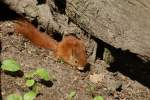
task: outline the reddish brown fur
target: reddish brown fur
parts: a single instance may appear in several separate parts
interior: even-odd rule
[[[56,50],[57,42],[53,39],[48,36],[48,35],[37,30],[33,25],[26,21],[22,20],[18,21],[15,21],[15,31],[22,34],[30,40],[35,44],[41,47],[53,50]]]
[[[87,62],[87,58],[86,53],[85,46],[82,42],[82,41],[78,39],[73,36],[65,36],[61,42],[57,42],[52,38],[45,33],[43,33],[37,30],[33,25],[28,22],[24,20],[17,20],[19,21],[15,21],[15,31],[22,34],[29,39],[35,44],[41,47],[53,50],[54,52],[54,53],[58,59],[62,59],[66,62],[72,65],[77,67],[79,70],[83,70]]]
[[[73,65],[73,66],[77,66],[77,67],[79,70],[83,70],[87,62],[86,51],[85,45],[78,39],[72,36],[66,36],[58,45],[56,54],[57,58],[61,58],[65,61]]]

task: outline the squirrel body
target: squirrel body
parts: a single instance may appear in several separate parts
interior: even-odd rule
[[[69,64],[74,66],[78,69],[80,70],[84,70],[85,66],[86,66],[87,62],[86,48],[83,42],[77,38],[73,36],[66,36],[61,40],[63,41],[58,42],[48,35],[46,33],[42,32],[41,32],[37,29],[29,22],[25,20],[17,20],[13,22],[15,23],[14,24],[15,32],[22,34],[36,45],[38,45],[40,47],[52,50],[57,59],[61,59],[65,62],[69,63]]]

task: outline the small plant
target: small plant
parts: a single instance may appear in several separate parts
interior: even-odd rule
[[[2,70],[13,72],[19,71],[21,69],[21,65],[17,63],[14,59],[7,59],[3,61],[2,62],[2,67],[1,65]]]
[[[73,98],[76,94],[76,91],[72,91],[69,93],[68,100],[73,100]]]
[[[26,93],[25,93],[23,97],[23,100],[34,100],[36,98],[37,94],[35,92],[31,91],[30,91]]]
[[[7,96],[7,100],[23,100],[22,96],[20,94],[14,93],[16,94],[11,94]]]
[[[26,82],[26,86],[30,87],[34,85],[35,83],[36,82],[32,79],[28,79]]]
[[[101,96],[96,96],[92,99],[95,100],[103,100],[105,99]]]
[[[7,100],[34,100],[39,92],[39,87],[38,82],[35,78],[34,80],[35,77],[39,79],[39,78],[44,80],[45,81],[50,81],[48,80],[55,78],[53,77],[50,78],[49,74],[47,70],[43,68],[40,68],[36,69],[36,70],[25,74],[25,77],[26,83],[25,83],[27,87],[28,87],[32,90],[26,93],[22,96],[18,94],[11,94],[7,96]]]
[[[103,59],[107,64],[110,64],[114,62],[115,60],[115,59],[112,54],[112,53],[108,48],[104,48]]]
[[[36,75],[42,79],[46,81],[49,81],[50,79],[49,74],[47,70],[43,68],[39,68],[35,71],[35,75]]]
[[[30,87],[32,91],[36,93],[36,94],[40,93],[38,92],[39,90],[38,83],[37,79],[41,79],[45,81],[48,81],[54,79],[54,77],[50,77],[50,76],[47,70],[43,68],[40,68],[36,69],[36,70],[25,74],[26,84],[26,86]]]
[[[17,93],[11,94],[7,96],[7,100],[34,100],[37,94],[35,92],[31,91],[28,92],[23,95],[25,96],[23,96]]]
[[[36,69],[36,70],[25,74],[26,83],[27,87],[28,85],[29,87],[34,85],[36,80],[33,78],[43,79],[45,81],[53,80],[55,77],[51,75],[49,75],[48,71],[45,69],[43,68],[40,68]]]
[[[37,68],[36,70],[25,74],[24,79],[25,77],[26,82],[27,83],[25,83],[27,87],[30,87],[28,88],[32,90],[28,92],[23,95],[23,96],[17,93],[11,94],[7,96],[7,100],[32,100],[36,97],[39,92],[39,88],[37,79],[41,79],[45,81],[49,81],[53,79],[55,79],[55,77],[51,75],[49,75],[48,71],[46,69],[42,68]],[[11,59],[7,59],[2,62],[2,67],[1,65],[2,70],[12,72],[16,72],[20,70],[21,70],[21,65],[16,62],[15,60]]]

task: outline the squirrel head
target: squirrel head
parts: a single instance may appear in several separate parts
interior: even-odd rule
[[[84,70],[85,67],[87,63],[86,47],[85,47],[84,43],[80,40],[73,36],[65,36],[62,41],[58,43],[58,46],[56,52],[56,57],[59,59],[63,59],[63,60],[71,65],[75,66],[78,70]]]

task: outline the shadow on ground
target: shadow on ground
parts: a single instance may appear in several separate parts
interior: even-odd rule
[[[124,51],[120,49],[117,49],[106,43],[105,43],[102,41],[94,37],[93,37],[97,42],[99,46],[98,49],[98,54],[97,56],[101,58],[102,58],[103,54],[102,56],[104,49],[104,47],[108,48],[111,52],[114,58],[115,58],[115,62],[112,63],[108,69],[109,71],[113,72],[117,72],[117,71],[132,79],[133,80],[135,80],[147,87],[150,88],[150,61],[145,61],[137,56],[137,54],[132,53],[129,51]]]
[[[14,11],[10,9],[9,10],[9,6],[1,1],[0,2],[0,13],[1,11],[0,16],[0,21],[9,20],[15,19],[22,16],[19,15]]]

